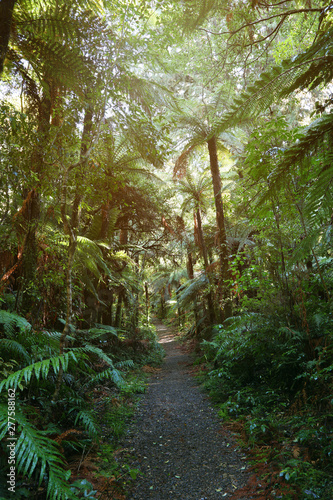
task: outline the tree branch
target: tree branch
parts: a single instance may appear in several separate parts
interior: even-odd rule
[[[242,30],[250,26],[252,26],[281,16],[285,17],[296,14],[311,12],[321,12],[324,10],[321,8],[305,8],[303,9],[296,9],[285,12],[282,12],[278,14],[275,14],[266,18],[263,18],[243,25],[235,31],[231,31],[213,32],[204,28],[198,28],[199,30],[204,31],[210,34],[215,35],[230,34],[229,38],[233,36]]]

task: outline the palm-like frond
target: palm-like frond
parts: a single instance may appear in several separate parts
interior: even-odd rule
[[[4,310],[0,310],[0,324],[4,330],[4,333],[11,336],[15,335],[16,329],[23,331],[31,329],[31,324],[24,318],[16,313],[10,312]]]
[[[17,406],[15,417],[19,434],[17,439],[15,448],[16,456],[16,466],[19,473],[26,477],[31,478],[32,474],[38,470],[39,480],[39,485],[41,485],[43,480],[47,477],[47,498],[54,500],[65,500],[75,498],[68,485],[69,474],[64,467],[64,460],[59,450],[57,443],[46,436],[43,432],[36,429],[23,415]],[[8,409],[7,405],[0,405],[0,440],[8,434]]]
[[[5,389],[12,388],[17,389],[20,385],[22,381],[28,383],[34,374],[37,380],[46,379],[49,373],[51,366],[56,374],[59,372],[61,365],[64,371],[68,370],[69,361],[72,360],[77,362],[78,360],[74,352],[70,351],[62,355],[39,361],[13,373],[0,383],[0,393],[5,386]]]
[[[229,112],[227,113],[217,122],[216,131],[221,132],[239,124],[244,120],[256,115],[265,109],[279,97],[285,97],[297,89],[310,88],[312,89],[321,84],[327,84],[333,78],[333,58],[332,54],[333,42],[332,34],[333,30],[329,29],[307,50],[295,57],[284,61],[280,64],[275,66],[269,71],[262,73],[257,81],[246,89],[238,98],[234,100]]]
[[[49,2],[43,1],[37,2],[25,1],[17,2],[13,15],[12,43],[7,55],[25,81],[31,80],[25,68],[19,62],[23,59],[28,60],[38,77],[42,79],[50,79],[59,86],[74,88],[77,93],[82,93],[82,87],[93,78],[93,65],[91,56],[87,48],[96,37],[96,33],[100,34],[107,29],[103,21],[95,12],[100,11],[101,1],[82,2],[76,1],[69,3],[65,2],[51,1]],[[93,10],[82,10],[83,4],[90,5]]]
[[[39,9],[54,8],[58,8],[62,6],[61,4],[65,5],[68,4],[65,0],[61,0],[61,3],[57,0],[20,0],[17,5],[15,9],[21,8],[28,12],[34,12]],[[89,10],[97,14],[104,12],[103,4],[103,0],[72,0],[69,4],[84,11]]]
[[[326,150],[329,150],[331,136],[333,132],[333,118],[332,114],[326,114],[316,120],[303,131],[303,136],[298,139],[297,143],[289,147],[283,152],[282,159],[270,175],[269,180],[271,186],[279,186],[284,180],[287,173],[289,173],[293,166],[301,164],[305,159],[310,159],[314,152],[318,152],[321,158],[320,163],[326,163],[328,168],[322,169],[319,173],[322,188],[328,180],[332,177],[331,153],[325,161]],[[324,146],[322,153],[320,151],[320,146]],[[325,145],[325,138],[329,140]]]
[[[303,131],[303,135],[298,139],[297,143],[284,150],[281,154],[277,163],[268,177],[269,185],[267,192],[262,195],[258,201],[259,206],[269,199],[275,191],[280,189],[288,179],[288,183],[296,168],[303,172],[302,165],[307,164],[311,170],[311,183],[305,186],[302,195],[304,202],[303,214],[309,226],[309,238],[302,242],[299,248],[299,252],[303,253],[303,249],[308,248],[307,242],[314,240],[310,235],[315,228],[318,230],[321,224],[330,220],[332,209],[333,179],[333,169],[332,164],[333,156],[331,142],[333,131],[333,116],[330,114],[325,114],[315,121]]]
[[[179,303],[181,307],[185,307],[191,304],[196,300],[198,296],[206,291],[209,283],[207,276],[203,273],[198,276],[182,285],[178,299]]]
[[[121,372],[114,367],[112,367],[101,372],[90,378],[88,385],[92,385],[99,382],[107,380],[111,380],[116,386],[122,386],[125,382]]]
[[[176,101],[171,91],[164,86],[156,82],[138,77],[136,75],[126,74],[120,83],[122,87],[127,90],[129,97],[133,100],[141,104],[143,107],[149,114],[153,105],[172,107],[176,107]]]
[[[13,358],[22,360],[26,362],[27,363],[31,362],[31,357],[25,348],[22,344],[14,340],[10,339],[1,339],[0,342],[0,353],[3,354],[4,352],[8,355],[12,356]]]
[[[99,432],[97,424],[93,415],[92,412],[86,410],[82,410],[77,414],[74,425],[81,423],[88,433],[90,438],[94,439],[98,438]]]

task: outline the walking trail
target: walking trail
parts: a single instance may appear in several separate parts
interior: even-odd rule
[[[190,359],[175,340],[171,330],[159,323],[157,329],[161,343],[165,349],[166,356],[160,371],[152,375],[147,391],[141,402],[134,422],[126,439],[125,447],[133,458],[131,466],[140,470],[133,489],[127,496],[128,500],[176,500],[213,500],[230,499],[247,481],[249,474],[246,470],[245,456],[236,448],[231,435],[223,429],[216,413],[205,396],[195,384],[195,380],[189,373]]]

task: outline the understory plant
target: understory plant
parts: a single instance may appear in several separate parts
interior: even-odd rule
[[[7,498],[7,475],[10,471],[8,442],[15,442],[15,459],[16,483],[11,499],[31,498],[36,494],[38,498],[63,499],[77,498],[83,495],[94,499],[94,490],[89,481],[84,484],[76,480],[68,463],[72,454],[86,454],[85,450],[98,448],[102,433],[94,407],[97,395],[101,389],[109,391],[108,396],[144,391],[144,385],[137,386],[134,380],[126,380],[128,371],[134,368],[134,363],[130,356],[136,353],[136,345],[126,341],[122,332],[106,325],[96,325],[89,330],[73,330],[64,353],[59,355],[59,342],[61,333],[53,331],[37,331],[23,318],[16,313],[0,310],[0,376],[0,473],[2,477],[0,497]],[[156,346],[155,334],[148,329],[141,337],[150,335],[151,349],[142,343],[143,351],[139,353],[138,361],[142,364],[150,357],[157,362],[161,355]],[[63,379],[58,398],[53,400],[55,382],[61,367],[63,371]],[[116,435],[118,430],[110,424],[112,434]]]
[[[203,377],[204,384],[219,409],[219,415],[226,423],[238,422],[238,429],[243,445],[247,448],[259,470],[259,461],[274,465],[270,473],[272,484],[280,488],[282,480],[291,490],[283,498],[296,498],[300,499],[319,498],[329,500],[333,495],[332,443],[333,423],[332,412],[333,354],[332,335],[332,321],[324,310],[318,310],[307,318],[306,327],[296,329],[262,313],[245,313],[238,317],[231,318],[223,325],[216,325],[213,340],[202,342],[203,360],[208,370]]]

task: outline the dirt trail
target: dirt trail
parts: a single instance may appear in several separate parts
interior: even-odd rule
[[[128,500],[172,500],[176,499],[187,500],[200,500],[231,499],[233,493],[247,482],[248,476],[244,454],[234,449],[232,437],[223,430],[215,410],[211,406],[206,396],[195,386],[195,380],[189,373],[190,358],[180,348],[171,331],[161,324],[157,324],[157,328],[161,343],[166,350],[166,357],[160,371],[152,376],[146,393],[141,402],[135,421],[132,426],[125,445],[133,457],[132,467],[140,468],[141,474],[137,478],[133,491],[127,496]]]

